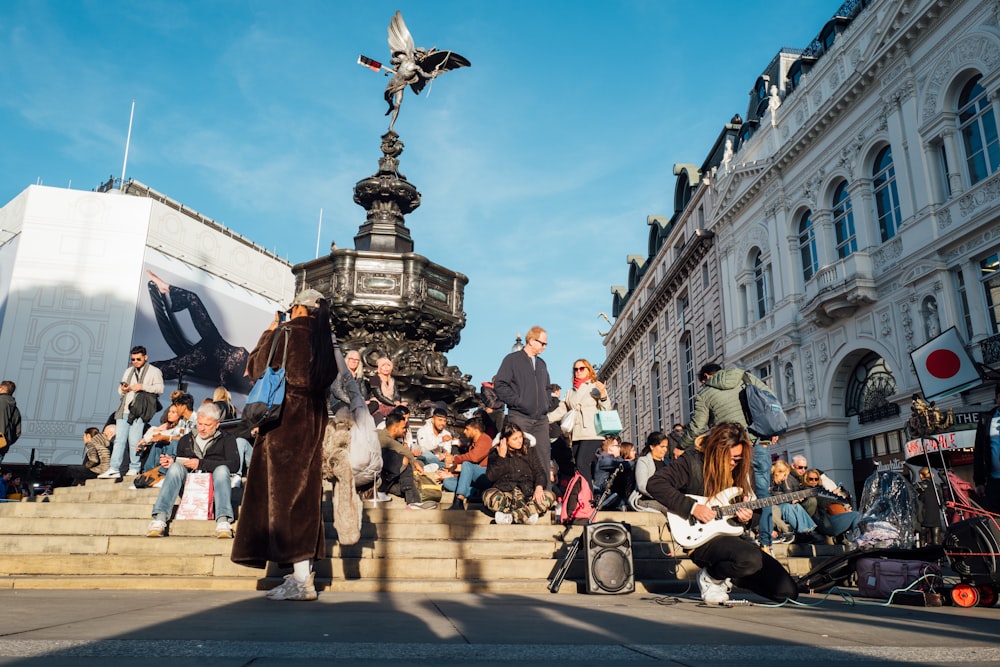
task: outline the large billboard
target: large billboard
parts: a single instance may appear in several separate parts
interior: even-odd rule
[[[234,403],[241,409],[253,381],[245,375],[247,356],[274,317],[275,311],[286,309],[288,305],[275,302],[240,286],[147,247],[145,254],[140,292],[137,301],[132,345],[146,346],[150,362],[163,372],[165,387],[162,404],[167,406],[169,394],[183,383],[197,404],[210,397],[218,386],[224,386],[232,393]],[[123,358],[121,366],[124,373],[128,360]]]

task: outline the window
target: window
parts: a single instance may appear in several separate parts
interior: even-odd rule
[[[845,417],[857,416],[859,425],[879,420],[897,417],[900,413],[899,405],[890,400],[896,393],[896,383],[893,375],[885,360],[875,353],[870,353],[854,368],[848,381],[845,399]]]
[[[686,321],[685,317],[686,311],[689,305],[689,299],[687,295],[678,298],[676,303],[678,318],[678,327],[682,332],[686,326]]]
[[[951,198],[952,194],[951,183],[948,175],[949,171],[947,155],[943,142],[937,145],[937,153],[939,164],[941,186],[945,199]]]
[[[857,251],[857,243],[851,201],[848,192],[848,184],[845,180],[836,189],[833,196],[833,219],[836,237],[838,258],[842,259]]]
[[[668,389],[673,389],[674,385],[673,380],[674,380],[673,365],[672,360],[667,360],[667,385]]]
[[[971,311],[969,305],[968,296],[963,273],[961,268],[952,271],[954,278],[959,302],[961,309],[966,332],[966,339],[970,341],[973,337],[973,331]]]
[[[756,302],[756,314],[758,318],[763,318],[767,313],[769,298],[768,277],[768,267],[766,267],[762,259],[762,255],[759,251],[755,256],[753,265]]]
[[[630,355],[628,359],[628,377],[627,381],[629,384],[633,384],[635,380],[635,359],[634,355]]]
[[[703,288],[708,288],[710,284],[710,275],[709,268],[706,261],[706,263],[702,265],[702,278]]]
[[[977,75],[967,83],[960,93],[958,103],[959,127],[962,137],[966,162],[971,185],[977,183],[996,171],[1000,165],[1000,142],[998,138],[997,126],[992,106],[983,87],[979,83],[981,76]]]
[[[983,284],[988,311],[988,315],[993,334],[1000,333],[1000,254],[994,254],[980,262],[981,279]]]
[[[761,381],[769,387],[771,387],[771,368],[770,364],[766,364],[756,368],[755,371],[756,374]]]
[[[689,420],[694,406],[694,398],[696,393],[695,374],[693,352],[690,335],[686,335],[681,342],[681,362],[683,366],[684,380],[684,402],[686,406],[687,421]]]
[[[662,392],[660,370],[659,364],[654,364],[651,370],[651,394],[653,425],[653,430],[658,431],[663,431],[663,419]]]
[[[807,211],[802,217],[799,224],[798,233],[799,250],[800,254],[804,282],[811,280],[818,270],[817,248],[814,230],[811,219],[811,212]],[[755,261],[755,280],[756,276],[757,265]],[[758,291],[758,301],[761,295]],[[759,313],[760,317],[764,313]]]
[[[710,322],[706,324],[706,352],[708,357],[711,358],[715,356],[715,348],[713,324]]]
[[[895,237],[901,222],[899,206],[899,198],[897,190],[891,148],[887,146],[878,153],[873,169],[873,187],[876,204],[878,221],[881,239],[883,243]]]
[[[658,345],[658,334],[655,329],[649,334],[650,362],[651,363],[656,362],[657,354],[656,349]]]

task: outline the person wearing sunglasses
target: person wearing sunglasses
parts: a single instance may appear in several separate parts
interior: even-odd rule
[[[743,490],[743,500],[753,500],[752,444],[742,424],[729,422],[713,426],[702,443],[686,450],[682,456],[669,465],[659,468],[647,482],[646,488],[651,497],[664,506],[672,513],[692,522],[703,524],[705,531],[712,532],[712,522],[727,520],[717,517],[716,511],[710,504],[712,499],[728,489],[738,487]],[[794,600],[798,598],[798,586],[779,562],[742,536],[719,533],[693,548],[688,554],[691,560],[701,568],[697,580],[703,602],[709,605],[725,604],[729,599],[729,591],[734,584],[775,601]],[[748,529],[760,511],[752,512],[747,506],[735,510],[735,519]]]
[[[857,527],[860,517],[859,513],[852,510],[846,493],[838,487],[835,492],[839,499],[828,494],[814,498],[815,509],[811,514],[817,526],[817,531],[835,541],[842,541],[848,533]],[[808,469],[802,476],[802,483],[804,488],[825,487],[824,479],[829,479],[823,472],[817,469]]]
[[[576,469],[593,488],[594,478],[594,463],[603,440],[596,430],[595,417],[599,411],[611,409],[605,384],[599,381],[593,367],[589,361],[581,358],[574,361],[572,369],[573,374],[572,385],[568,390],[566,396],[548,416],[549,421],[553,423],[561,421],[569,413],[575,413],[572,419],[572,426],[568,434],[572,443],[572,454]]]
[[[508,411],[506,422],[516,424],[521,431],[531,435],[535,441],[534,451],[540,462],[542,470],[549,471],[551,466],[551,450],[548,415],[550,408],[549,376],[545,362],[540,357],[547,347],[547,332],[539,326],[533,326],[527,331],[524,348],[510,353],[502,361],[494,380],[494,389],[497,397],[507,405]],[[545,474],[545,490],[551,489],[550,475]]]
[[[116,436],[113,446],[109,470],[99,477],[117,479],[121,477],[120,469],[127,452],[129,462],[127,474],[136,476],[140,471],[140,458],[137,447],[157,410],[157,397],[164,392],[164,383],[162,374],[159,368],[149,363],[146,347],[139,345],[131,349],[128,367],[123,374],[118,387],[118,393],[121,398],[119,407],[114,416],[116,421]]]

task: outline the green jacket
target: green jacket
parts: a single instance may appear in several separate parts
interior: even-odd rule
[[[710,377],[695,397],[694,406],[690,421],[684,431],[680,444],[681,449],[688,449],[693,444],[696,437],[704,433],[717,424],[728,422],[735,422],[747,427],[747,422],[739,396],[743,383],[744,371],[736,368],[719,370]],[[752,383],[762,388],[771,389],[750,372]]]

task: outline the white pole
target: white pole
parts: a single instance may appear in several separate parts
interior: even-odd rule
[[[123,191],[125,187],[125,178],[128,155],[133,121],[135,103],[133,98],[131,105],[130,117],[123,163],[121,182],[120,189]]]
[[[320,243],[321,232],[322,226],[323,210],[321,207],[320,211],[316,245],[316,251],[315,258],[318,259]]]

